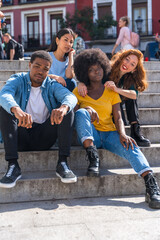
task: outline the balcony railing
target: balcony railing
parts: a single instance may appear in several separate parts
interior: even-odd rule
[[[133,21],[131,22],[129,27],[133,30],[132,31],[139,33],[140,36],[149,36],[153,35],[154,23],[152,20],[153,19],[142,19],[143,21],[142,20],[142,25],[141,30],[137,29],[137,26],[136,21]],[[119,37],[117,35],[116,27],[112,26],[112,27],[106,29],[100,34],[95,34],[92,40],[97,40],[110,39]]]
[[[36,36],[28,37],[28,35],[19,35],[17,40],[18,40],[18,42],[22,43],[24,47],[25,50],[30,51],[30,50],[32,51],[42,49],[47,49],[49,46],[53,38],[56,34],[57,33],[53,33],[51,37],[51,34],[49,33],[45,33],[47,34],[36,34]]]
[[[13,4],[13,0],[2,0],[2,6],[14,5]]]
[[[19,35],[17,40],[22,43],[25,49],[25,50],[30,51],[30,50],[32,51],[40,49],[47,49],[56,33],[52,33],[52,37],[50,33],[46,33],[44,34],[36,34],[33,36],[23,35]],[[155,23],[150,20],[146,19],[148,20],[144,20],[142,25],[142,29],[140,33],[140,36],[152,36],[153,34],[154,24]],[[117,38],[116,29],[116,27],[112,27],[108,29],[105,29],[103,35],[104,36],[99,37],[98,35],[95,35],[92,40],[100,40]],[[132,25],[132,31],[138,32],[136,28],[136,25]],[[131,24],[135,24],[135,22],[131,23]]]

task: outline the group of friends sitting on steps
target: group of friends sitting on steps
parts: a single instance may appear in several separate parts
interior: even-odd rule
[[[0,92],[0,127],[5,149],[5,159],[8,163],[8,167],[7,171],[0,181],[0,188],[12,188],[21,177],[21,170],[18,161],[18,151],[40,151],[50,149],[57,141],[59,154],[56,169],[56,175],[60,178],[63,183],[73,183],[77,181],[77,177],[70,168],[66,159],[69,157],[72,138],[72,133],[75,126],[79,142],[84,148],[88,157],[89,163],[86,173],[88,177],[100,177],[100,160],[98,152],[99,148],[105,149],[122,157],[128,160],[130,164],[137,174],[144,179],[146,190],[145,200],[151,208],[160,208],[160,192],[152,170],[147,160],[138,146],[150,146],[150,141],[141,134],[139,121],[137,99],[138,93],[143,91],[147,88],[146,74],[143,65],[143,55],[139,50],[131,49],[117,53],[113,57],[110,62],[106,54],[99,49],[86,49],[80,53],[73,59],[74,51],[72,48],[74,40],[74,32],[70,29],[66,28],[59,31],[52,44],[55,48],[50,48],[49,52],[41,50],[33,53],[30,60],[28,73],[19,73],[11,76]],[[124,126],[122,105],[125,104],[128,119],[131,126],[131,137],[126,135]],[[78,80],[79,84],[75,81],[74,76]]]

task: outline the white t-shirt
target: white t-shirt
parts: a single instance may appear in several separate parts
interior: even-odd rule
[[[27,113],[31,114],[33,122],[40,123],[40,124],[46,121],[50,114],[49,113],[47,106],[45,104],[44,100],[43,100],[40,87],[31,87],[30,97],[29,98],[26,108],[26,113]]]

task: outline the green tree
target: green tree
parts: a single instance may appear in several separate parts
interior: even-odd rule
[[[87,32],[91,38],[92,39],[103,39],[104,37],[104,31],[112,26],[116,26],[117,23],[114,19],[113,21],[113,16],[107,15],[103,16],[105,17],[99,18],[94,24],[93,19],[94,13],[93,9],[89,7],[86,7],[81,10],[76,10],[74,14],[72,15],[71,16],[68,12],[66,15],[66,17],[65,19],[61,19],[60,22],[61,28],[68,27],[72,28],[74,31],[79,25],[82,30],[83,31]]]

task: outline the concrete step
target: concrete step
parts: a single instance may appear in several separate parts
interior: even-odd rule
[[[149,81],[149,83],[148,88],[142,93],[160,93],[160,81]],[[6,81],[1,80],[0,83],[0,89],[5,85]]]
[[[146,93],[160,93],[160,81],[155,81],[157,80],[153,81],[149,81],[149,83],[148,88],[143,92]],[[0,89],[3,87],[8,79],[6,80],[0,80]],[[16,73],[12,71],[13,75],[14,74]],[[2,76],[1,77],[2,79]]]
[[[141,131],[143,135],[151,141],[151,143],[160,143],[160,125],[141,125]],[[130,135],[130,126],[126,126],[126,131],[127,135],[131,136]]]
[[[0,81],[0,88],[1,90],[4,85],[5,85],[6,81]]]
[[[0,60],[0,69],[3,70],[9,71],[12,70],[23,70],[28,71],[29,69],[29,61],[27,60],[12,60],[14,61],[8,60]]]
[[[147,61],[149,62],[144,62],[144,68],[147,70],[160,70],[160,61],[153,61],[155,62],[151,61]]]
[[[148,107],[152,108],[156,108],[160,107],[160,93],[141,93],[138,97],[138,103],[139,107],[144,108],[148,108]]]
[[[159,125],[160,123],[160,108],[139,108],[139,115],[140,123],[143,125]]]
[[[160,69],[158,70],[147,70],[146,72],[147,76],[147,80],[150,81],[155,81],[160,80]]]
[[[58,157],[58,150],[59,149],[55,148],[54,149],[46,151],[19,152],[19,163],[23,172],[30,171],[48,171],[50,170],[55,171],[57,163]],[[130,167],[130,165],[128,161],[108,151],[103,149],[98,149],[100,159],[101,167],[104,168],[115,168]],[[87,169],[88,163],[87,159],[86,158],[86,151],[81,146],[71,147],[71,154],[69,159],[68,162],[71,169]],[[151,147],[145,147],[141,148],[142,151],[148,160],[151,166],[159,166],[160,160],[160,144],[152,144]],[[7,167],[7,163],[4,159],[4,150],[0,149],[0,163],[1,161],[0,169],[0,173],[2,173],[6,172]]]
[[[0,60],[0,69],[7,70],[13,70],[18,69],[16,70],[20,69],[18,70],[24,69],[28,69],[29,61],[30,60],[22,60],[24,61],[20,60],[21,61],[17,60],[12,61],[8,60]],[[159,70],[160,68],[160,62],[158,61],[147,61],[149,62],[144,62],[144,66],[146,70]]]
[[[147,92],[154,93],[160,93],[160,81],[155,81],[157,80],[153,81],[149,81],[148,84],[149,82],[148,88],[143,92],[145,93],[149,93]]]
[[[23,71],[25,70],[6,70],[8,71],[4,70],[1,70],[0,73],[0,81],[2,81],[4,85],[4,82],[8,80],[11,76],[11,75],[21,72],[27,72],[27,70]]]
[[[160,143],[160,125],[141,125],[141,129],[142,135],[149,139],[150,140],[152,144],[156,144]],[[77,140],[77,135],[75,130],[73,135],[72,142],[72,146],[79,146],[79,144]],[[129,124],[129,122],[127,126],[125,126],[126,132],[127,135],[130,136],[131,132]]]
[[[6,71],[5,67],[0,68],[1,69],[0,72],[1,73],[0,76],[0,81],[4,81],[8,80],[9,77],[13,74],[20,72],[26,72],[30,69],[29,68],[24,66],[24,67],[19,68],[21,67],[13,68],[14,67],[8,68]],[[160,81],[160,69],[158,70],[147,70],[146,72],[147,76],[147,80],[150,81]]]
[[[70,184],[65,184],[61,182],[59,178],[56,177],[54,171],[30,172],[24,173],[22,179],[18,181],[16,187],[10,189],[6,189],[0,188],[0,203],[36,201],[41,200],[49,200],[58,199],[90,197],[108,196],[121,196],[145,194],[144,180],[135,173],[133,169],[101,169],[101,176],[96,178],[92,177],[86,177],[86,170],[76,171],[74,172],[78,177],[78,182]],[[158,182],[159,184],[160,172],[160,168],[155,166],[154,170],[155,174],[158,178]]]

